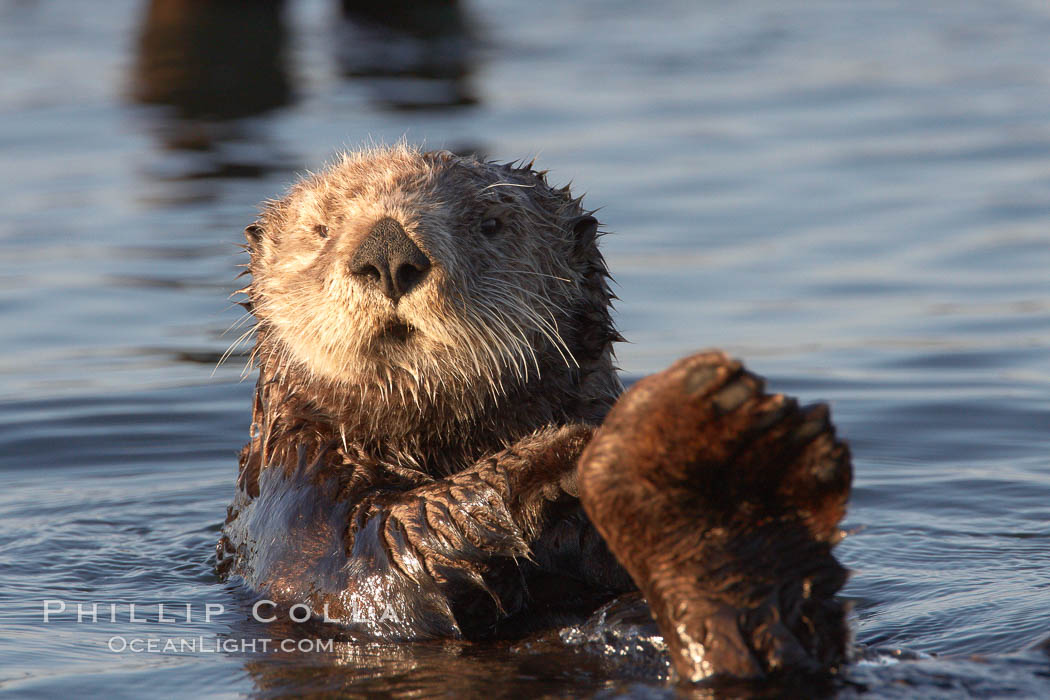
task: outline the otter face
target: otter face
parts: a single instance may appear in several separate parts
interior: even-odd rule
[[[555,191],[534,171],[484,163],[446,153],[422,153],[404,146],[345,156],[332,167],[295,185],[284,199],[272,203],[247,233],[252,278],[249,293],[259,327],[271,343],[270,356],[333,386],[380,392],[385,399],[400,396],[410,403],[440,394],[474,392],[478,386],[494,396],[543,373],[572,371],[577,363],[568,329],[588,303],[585,279],[603,265],[595,243],[596,222],[565,189]]]

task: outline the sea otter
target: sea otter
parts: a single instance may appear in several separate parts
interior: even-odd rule
[[[719,352],[695,355],[623,392],[614,364],[609,275],[598,245],[598,221],[567,188],[554,188],[531,165],[499,164],[401,145],[344,155],[327,170],[304,178],[246,229],[251,282],[243,291],[256,322],[252,361],[259,367],[250,441],[241,454],[238,486],[217,550],[217,567],[275,602],[308,605],[316,615],[372,638],[407,641],[431,638],[508,639],[583,618],[623,593],[642,591],[661,629],[679,677],[691,682],[723,674],[751,679],[784,670],[831,671],[846,658],[845,608],[834,598],[846,575],[832,555],[852,478],[848,450],[837,441],[826,410],[765,393],[762,381]]]

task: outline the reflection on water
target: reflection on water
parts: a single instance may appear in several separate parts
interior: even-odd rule
[[[191,181],[195,180],[259,178],[278,168],[283,159],[243,121],[290,104],[294,96],[288,65],[289,46],[284,4],[281,0],[150,0],[140,22],[130,94],[140,103],[161,108],[149,115],[148,129],[168,150],[184,152],[187,158],[173,168],[169,166],[152,173],[158,180]],[[211,201],[216,193],[207,187],[190,187],[169,202]]]
[[[460,3],[455,0],[391,0],[387,2],[364,0],[341,0],[345,20],[339,29],[338,52],[339,67],[344,76],[365,81],[377,104],[392,109],[432,109],[473,105],[478,102],[468,82],[476,55],[471,26]]]
[[[617,353],[632,378],[703,346],[724,345],[770,379],[771,388],[829,402],[856,458],[856,487],[840,555],[855,572],[847,588],[859,642],[920,653],[869,653],[847,672],[842,696],[868,688],[874,696],[1050,696],[1047,656],[1034,646],[1050,635],[1050,463],[1047,456],[1050,397],[1050,9],[1030,0],[991,3],[764,0],[747,3],[646,3],[413,2],[117,0],[0,2],[0,155],[4,202],[0,231],[0,688],[18,696],[157,696],[519,695],[672,694],[634,659],[607,665],[587,650],[612,641],[599,631],[582,630],[567,648],[547,638],[517,647],[338,645],[327,653],[112,654],[106,647],[112,635],[215,638],[301,637],[311,631],[246,622],[252,602],[245,591],[216,583],[209,560],[235,479],[237,450],[247,437],[251,388],[235,359],[216,369],[215,361],[239,334],[239,309],[227,308],[244,228],[262,201],[342,147],[400,138],[507,160],[537,155],[555,183],[574,182],[611,232],[602,242],[618,285],[618,324],[629,340]],[[41,623],[41,598],[109,602],[223,604],[227,613],[209,624]]]
[[[194,0],[151,0],[142,21],[134,79],[134,97],[142,103],[168,105],[180,119],[230,120],[259,114],[290,103],[292,94],[287,63],[287,33],[283,20],[283,3],[279,0],[219,0],[213,3]],[[174,145],[181,148],[201,147],[192,142],[176,141]]]
[[[287,62],[287,32],[283,19],[283,3],[279,0],[217,0],[213,3],[194,0],[150,0],[139,31],[133,86],[133,97],[144,104],[163,105],[170,108],[167,123],[159,130],[166,146],[173,149],[209,150],[214,142],[237,134],[237,126],[229,121],[260,114],[288,104],[293,97]],[[251,173],[229,173],[233,176],[243,176]]]
[[[159,164],[148,172],[159,181],[183,183],[183,187],[161,198],[171,204],[212,201],[216,190],[191,184],[198,180],[262,178],[273,172],[289,172],[299,169],[259,128],[257,117],[292,104],[296,98],[290,63],[291,46],[297,38],[289,24],[289,7],[281,0],[150,0],[141,16],[129,94],[137,102],[155,108],[144,115],[148,131],[168,150],[180,153],[182,157]],[[339,21],[334,24],[331,48],[343,79],[360,85],[378,108],[393,110],[437,110],[478,104],[469,81],[477,57],[471,25],[462,6],[453,0],[363,2],[339,1]],[[460,152],[477,152],[477,146],[467,143],[453,148]]]

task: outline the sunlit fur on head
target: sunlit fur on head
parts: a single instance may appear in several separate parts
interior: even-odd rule
[[[480,451],[499,447],[547,423],[599,419],[621,389],[613,367],[611,344],[618,339],[609,316],[610,295],[592,221],[567,188],[553,189],[529,166],[498,165],[445,153],[425,153],[405,145],[344,154],[324,171],[306,176],[280,200],[269,202],[256,224],[247,229],[252,283],[244,289],[257,322],[254,358],[261,370],[256,421],[264,428],[284,419],[309,420],[313,427],[416,463],[449,452],[449,446],[472,440]],[[377,220],[394,218],[433,264],[421,283],[395,303],[349,270],[348,261]],[[394,342],[385,331],[396,323],[411,330],[407,340]],[[480,223],[494,218],[503,223],[496,235],[483,234]]]

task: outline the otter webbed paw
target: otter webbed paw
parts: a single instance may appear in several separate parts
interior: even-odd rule
[[[529,603],[518,561],[528,561],[540,566],[557,553],[557,526],[567,504],[576,502],[576,462],[594,431],[592,425],[574,424],[542,429],[456,474],[404,492],[377,492],[359,502],[346,531],[349,579],[359,581],[379,576],[387,589],[404,589],[399,604],[414,621],[415,629],[428,630],[427,636],[441,636],[441,623],[450,636],[478,639],[494,636],[501,621],[524,610]]]
[[[848,449],[837,441],[825,405],[801,407],[792,398],[764,393],[763,381],[721,353],[704,353],[681,360],[662,373],[641,380],[621,397],[581,458],[578,475],[581,500],[590,518],[646,597],[668,645],[677,675],[694,682],[719,675],[756,679],[775,672],[827,672],[845,660],[848,637],[844,605],[833,597],[848,577],[830,551],[841,537],[838,524],[845,512],[852,475]]]

